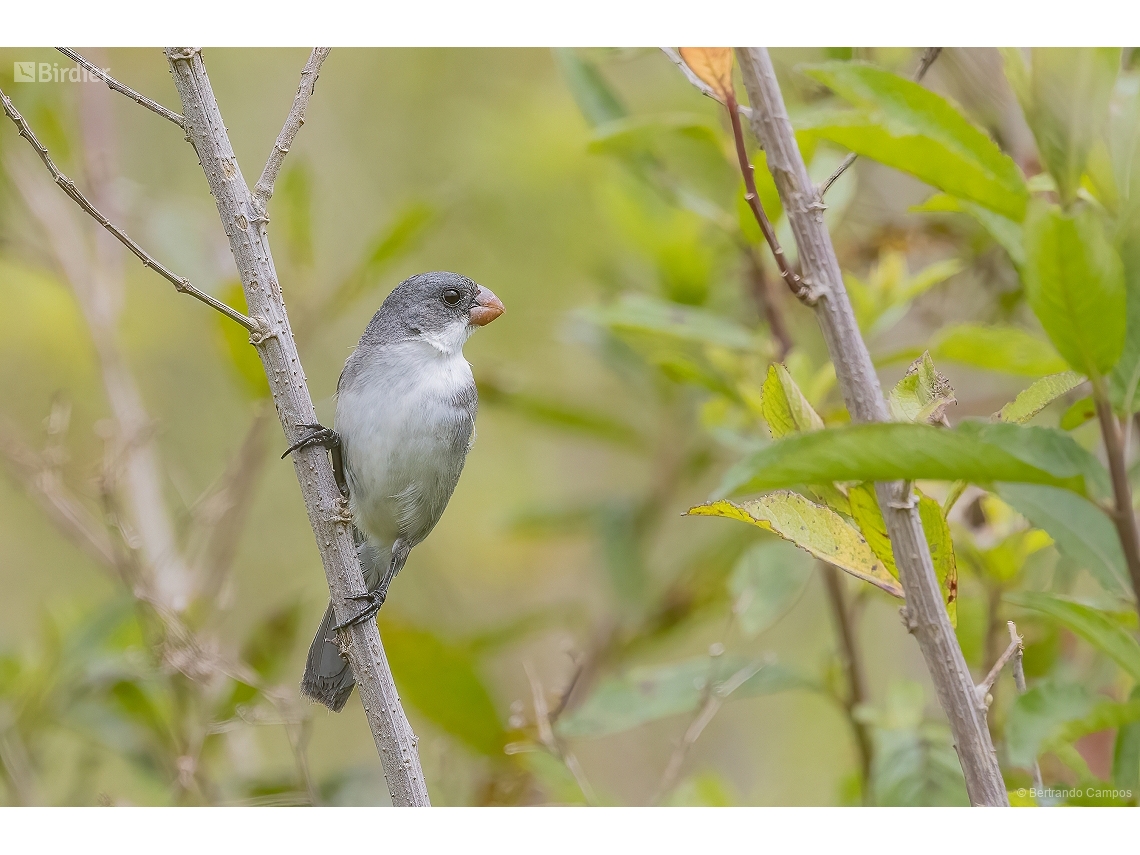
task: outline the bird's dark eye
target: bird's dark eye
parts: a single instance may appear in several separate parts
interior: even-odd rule
[[[445,289],[442,294],[442,299],[444,303],[450,306],[455,306],[460,302],[461,296],[460,292],[455,289]]]

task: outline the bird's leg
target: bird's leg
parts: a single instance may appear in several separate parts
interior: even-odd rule
[[[343,455],[340,435],[335,431],[315,422],[315,424],[301,424],[297,427],[307,430],[307,434],[288,448],[281,456],[282,460],[294,451],[314,445],[319,445],[329,451],[335,480],[338,488],[344,497],[348,498],[349,492],[344,469]]]
[[[388,569],[377,588],[362,595],[350,596],[346,599],[367,601],[368,605],[357,615],[334,628],[336,630],[361,623],[375,616],[385,602],[389,585],[406,562],[411,546],[405,544],[398,538],[393,545],[391,558]]]

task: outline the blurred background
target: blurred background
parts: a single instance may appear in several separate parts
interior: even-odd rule
[[[745,207],[724,108],[699,94],[660,50],[333,50],[270,205],[270,242],[318,415],[330,425],[338,371],[385,294],[409,274],[453,269],[496,291],[508,312],[466,345],[481,394],[477,440],[446,515],[395,582],[378,623],[418,743],[433,804],[965,804],[961,774],[920,655],[889,596],[847,577],[838,578],[865,674],[865,697],[851,700],[827,577],[808,555],[747,525],[681,514],[710,495],[731,463],[768,440],[758,398],[770,362],[780,359],[829,424],[846,418],[815,320],[783,287]],[[300,700],[297,689],[306,650],[327,601],[327,588],[280,427],[245,333],[142,267],[65,197],[9,121],[0,131],[0,798],[10,804],[386,804],[387,795],[371,736],[355,698],[339,716]],[[1008,252],[968,216],[912,211],[934,192],[917,180],[862,159],[829,190],[827,216],[852,296],[886,386],[927,346],[957,391],[949,420],[993,414],[1036,376],[1061,369],[1027,309]],[[55,50],[0,50],[0,83],[66,174],[163,264],[244,311],[232,257],[196,156],[176,127],[94,82],[14,83],[14,62],[74,65]],[[247,183],[255,182],[293,97],[308,50],[206,50],[206,65]],[[946,50],[923,81],[988,131],[1030,176],[1039,171],[1034,144],[995,50]],[[986,547],[1019,536],[1017,572],[1078,591],[1084,579],[1026,533],[1008,508],[968,493],[951,518],[957,538]],[[959,639],[979,678],[1005,646],[1001,586],[960,548]],[[855,56],[910,76],[920,49],[774,50],[773,55],[793,115],[835,100],[796,65]],[[1019,369],[992,372],[984,357],[936,347],[936,331],[974,322],[1020,325]],[[77,50],[118,79],[175,110],[180,105],[160,50]],[[1030,677],[1059,668],[1111,683],[1057,628],[1025,622]],[[156,563],[194,580],[194,599],[176,622],[164,621],[131,593]],[[800,140],[817,182],[836,168],[846,151],[809,135]],[[1077,744],[1089,767],[1107,777],[1112,737]],[[764,204],[776,220],[779,205],[758,159]],[[1000,723],[1011,691],[1003,680],[991,718]],[[1073,434],[1092,447],[1096,427]],[[1041,417],[1057,423],[1064,401]]]

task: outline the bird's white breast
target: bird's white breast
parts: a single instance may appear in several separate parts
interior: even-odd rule
[[[350,501],[356,524],[381,542],[390,545],[402,531],[415,526],[418,520],[405,518],[420,512],[407,497],[430,487],[445,467],[453,464],[449,454],[455,416],[455,400],[474,384],[470,366],[461,354],[462,340],[452,342],[452,335],[442,342],[421,338],[390,345],[370,356],[350,383],[339,392],[335,426],[342,439],[352,495]]]

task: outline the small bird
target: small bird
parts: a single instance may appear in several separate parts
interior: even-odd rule
[[[373,618],[386,599],[388,587],[403,566],[411,549],[425,539],[439,520],[455,488],[475,436],[477,389],[462,347],[473,332],[503,314],[504,306],[494,293],[463,276],[449,272],[427,272],[406,279],[389,294],[369,324],[338,379],[334,431],[318,424],[301,425],[308,433],[282,455],[310,445],[321,445],[330,451],[338,485],[347,497],[367,593],[361,613],[337,626],[331,601],[310,647],[301,686],[302,694],[338,712],[344,706],[356,680],[334,637],[338,629]]]

